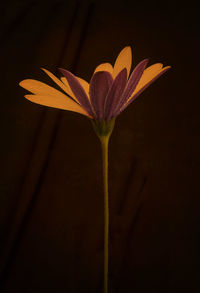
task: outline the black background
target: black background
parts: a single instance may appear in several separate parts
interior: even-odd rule
[[[71,1],[56,0],[41,1],[2,1],[0,22],[1,90],[1,149],[0,242],[0,271],[1,275],[0,292],[89,292],[101,292],[103,279],[103,205],[100,145],[87,118],[78,114],[44,107],[31,103],[23,98],[25,91],[17,85],[24,78],[34,78],[54,85],[40,70],[41,66],[57,73],[57,67],[62,66],[89,80],[96,65],[107,61],[113,63],[120,50],[127,45],[132,45],[135,64],[145,58],[149,58],[149,64],[160,62],[173,67],[142,94],[118,119],[110,142],[109,173],[110,195],[110,286],[111,292],[157,293],[200,292],[200,204],[199,175],[200,171],[199,108],[199,44],[198,10],[195,2],[159,1]]]

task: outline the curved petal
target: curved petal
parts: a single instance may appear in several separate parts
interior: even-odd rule
[[[156,80],[167,71],[171,68],[171,66],[167,66],[159,70],[158,71],[158,66],[155,66],[152,65],[144,71],[143,75],[131,97],[128,100],[126,104],[124,104],[120,110],[121,113],[132,101],[133,101],[148,87]],[[157,67],[157,71],[156,72],[156,67]],[[145,72],[146,70],[146,74]],[[153,68],[150,68],[151,67]]]
[[[157,79],[160,75],[160,73],[164,73],[165,71],[166,68],[170,69],[170,66],[164,67],[163,69],[163,64],[159,63],[155,63],[157,64],[154,64],[145,69],[141,78],[135,90],[132,95],[132,97],[145,86],[151,82],[151,83],[155,80],[155,76]],[[164,72],[163,71],[164,69]]]
[[[120,109],[127,101],[130,97],[134,91],[139,81],[140,80],[143,73],[148,62],[148,59],[145,59],[139,63],[135,68],[132,73],[129,79],[125,89],[120,100],[113,113],[114,116],[117,115],[120,110]]]
[[[99,65],[98,65],[95,70],[94,73],[94,74],[99,71],[105,71],[109,72],[112,76],[113,72],[113,66],[109,63],[103,63]]]
[[[122,94],[126,85],[127,79],[127,71],[125,67],[117,76],[113,82],[113,83],[107,95],[105,103],[105,110],[104,108],[105,117],[107,121],[111,118],[113,117],[113,111],[114,111]]]
[[[84,89],[89,99],[89,83],[85,80],[81,78],[76,76],[76,78],[77,78]],[[79,103],[77,99],[72,91],[66,78],[67,77],[61,77],[61,81],[69,88],[68,90],[70,94],[69,95],[71,96]]]
[[[68,88],[69,94],[75,101],[79,104],[79,103],[76,97],[72,91],[66,78],[64,77],[59,78],[61,79],[61,80],[66,86]]]
[[[41,95],[25,95],[25,98],[32,102],[42,105],[55,108],[71,111],[76,112],[89,117],[89,116],[84,109],[75,102],[66,96],[64,97],[57,96]]]
[[[154,78],[162,69],[163,68],[163,64],[161,63],[158,63],[154,64],[145,69],[143,74],[140,80],[136,89],[137,90],[138,90],[144,86],[142,85],[144,85]]]
[[[126,68],[127,72],[127,78],[128,78],[130,71],[132,63],[132,54],[131,47],[129,46],[127,46],[120,52],[115,62],[113,72],[113,78],[115,78],[120,71],[125,68]]]
[[[89,83],[85,80],[79,77],[77,77],[78,80],[82,86],[86,93],[89,99]]]
[[[104,113],[104,106],[106,97],[111,86],[113,81],[112,77],[110,73],[105,71],[97,71],[92,77],[90,83],[90,92],[89,90],[91,102],[93,107],[96,114],[96,118],[99,120],[102,120]]]
[[[70,95],[71,91],[69,91],[70,87],[65,84],[62,84],[64,83],[53,74],[49,71],[47,69],[41,68],[57,85],[64,91],[69,95]]]
[[[18,84],[22,87],[34,94],[50,96],[55,96],[64,97],[66,98],[67,96],[61,92],[54,88],[44,83],[37,80],[29,79],[27,79],[22,81]]]
[[[92,116],[93,114],[92,108],[88,97],[84,89],[79,81],[77,77],[70,72],[64,69],[60,68],[60,70],[66,78],[71,88],[71,89],[82,107],[86,110],[88,114]]]

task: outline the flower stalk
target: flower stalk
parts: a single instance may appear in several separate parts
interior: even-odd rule
[[[103,292],[108,293],[109,270],[109,205],[108,184],[108,152],[109,140],[115,124],[115,119],[112,119],[108,122],[104,120],[100,121],[95,121],[91,120],[94,129],[101,142],[102,158],[103,183],[104,197],[104,288]]]
[[[104,289],[103,293],[108,293],[108,272],[109,260],[108,262],[109,254],[109,206],[108,187],[108,150],[109,136],[104,136],[106,137],[101,137],[102,157],[103,175],[104,195]]]

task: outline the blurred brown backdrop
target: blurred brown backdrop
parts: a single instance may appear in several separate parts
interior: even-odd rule
[[[1,1],[0,51],[1,61],[1,158],[0,179],[1,183],[0,206],[0,292],[6,293],[13,292],[29,293],[44,292],[101,292],[103,268],[103,203],[100,146],[88,120],[79,114],[47,108],[28,102],[23,97],[25,91],[17,85],[23,78],[34,78],[54,85],[40,70],[41,66],[57,73],[57,67],[62,66],[89,80],[96,65],[106,61],[113,62],[121,49],[127,45],[132,45],[135,64],[145,58],[150,58],[150,64],[161,62],[173,68],[149,88],[117,119],[110,145],[110,168],[109,172],[110,192],[110,280],[111,292],[159,293],[200,292],[200,242],[199,151],[200,147],[199,132],[200,127],[199,112],[199,71],[198,16],[195,2],[186,3],[171,1],[113,1],[21,0],[21,1]]]

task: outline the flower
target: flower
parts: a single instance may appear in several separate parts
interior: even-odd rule
[[[164,67],[161,63],[157,63],[146,68],[149,59],[145,59],[137,65],[129,77],[132,61],[132,53],[130,47],[125,47],[118,56],[113,67],[110,63],[104,63],[97,66],[91,78],[90,83],[76,76],[64,69],[59,69],[64,76],[59,79],[46,69],[41,69],[61,88],[62,92],[37,80],[27,79],[20,82],[19,85],[32,93],[32,95],[24,95],[28,100],[43,105],[56,108],[77,112],[90,118],[95,131],[100,140],[102,149],[102,163],[104,194],[104,292],[108,292],[108,273],[109,237],[109,207],[108,184],[108,147],[109,139],[114,127],[116,117],[131,103],[154,81],[170,68],[170,66]]]
[[[59,79],[48,70],[41,68],[62,90],[62,92],[40,81],[31,79],[26,79],[20,82],[19,85],[32,93],[24,96],[29,100],[38,104],[71,111],[82,114],[98,122],[103,121],[109,122],[111,119],[116,117],[131,103],[153,82],[170,68],[170,66],[163,67],[161,63],[154,64],[146,68],[149,59],[145,59],[138,64],[130,75],[130,71],[132,63],[132,55],[131,48],[127,45],[119,54],[113,67],[110,63],[100,64],[95,70],[91,78],[90,83],[66,70],[61,68],[59,69],[64,76]]]

